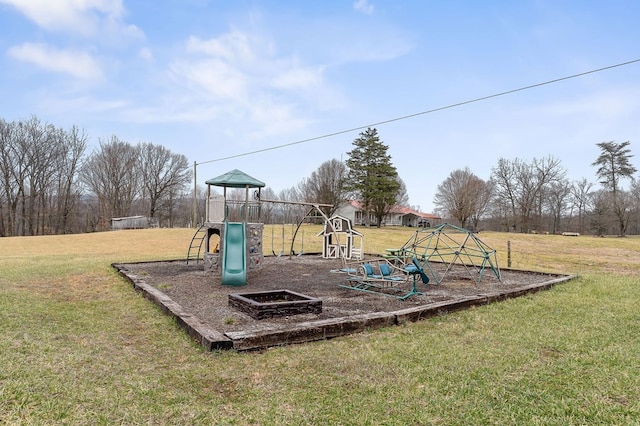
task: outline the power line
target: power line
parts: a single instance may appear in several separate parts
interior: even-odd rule
[[[279,145],[234,155],[197,163],[198,165],[221,161],[251,155],[296,145],[310,142],[339,135],[403,120],[444,110],[490,99],[551,84],[595,73],[640,62],[640,58],[625,62],[567,76],[546,81],[502,92],[440,107],[369,124],[335,132],[326,134],[319,136]]]

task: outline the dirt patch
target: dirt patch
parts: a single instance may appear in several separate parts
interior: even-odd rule
[[[339,285],[346,284],[346,274],[337,272],[341,266],[340,261],[323,259],[315,254],[295,257],[265,257],[262,269],[248,272],[248,285],[237,287],[221,285],[220,277],[210,272],[205,272],[202,263],[179,261],[153,262],[115,265],[118,269],[124,270],[126,275],[133,275],[163,293],[180,306],[183,311],[195,316],[212,328],[222,333],[276,328],[319,320],[353,316],[362,314],[394,311],[482,294],[509,291],[556,279],[559,275],[506,270],[501,271],[502,280],[498,282],[491,270],[486,271],[479,285],[472,280],[468,271],[463,268],[454,269],[448,272],[443,282],[437,285],[433,279],[427,286],[418,279],[417,290],[425,294],[411,296],[407,300],[345,288]],[[322,299],[322,312],[318,314],[304,314],[257,320],[229,305],[228,296],[232,293],[249,293],[283,289]],[[400,290],[398,294],[404,294],[412,288],[412,281],[398,284]]]

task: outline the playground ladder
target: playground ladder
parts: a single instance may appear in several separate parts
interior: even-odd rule
[[[202,223],[196,231],[191,241],[186,260],[187,265],[190,260],[196,259],[196,265],[201,257],[200,256],[202,245],[207,235],[207,228]]]

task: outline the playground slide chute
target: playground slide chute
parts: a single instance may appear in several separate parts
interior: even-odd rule
[[[246,269],[246,250],[245,227],[244,223],[233,223],[225,222],[224,245],[222,265],[222,285],[239,286],[245,285],[247,280]]]

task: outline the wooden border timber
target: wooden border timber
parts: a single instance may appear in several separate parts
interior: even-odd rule
[[[323,340],[425,319],[476,306],[485,305],[552,288],[557,284],[575,279],[578,275],[567,275],[540,283],[532,284],[503,291],[488,292],[409,308],[390,312],[378,312],[299,323],[285,326],[272,327],[254,331],[241,331],[222,333],[214,329],[196,316],[185,311],[182,307],[161,291],[145,282],[143,278],[129,272],[124,264],[115,264],[111,265],[128,281],[149,300],[158,305],[163,312],[175,319],[178,325],[207,351],[234,349],[240,351],[265,349],[269,347]]]

